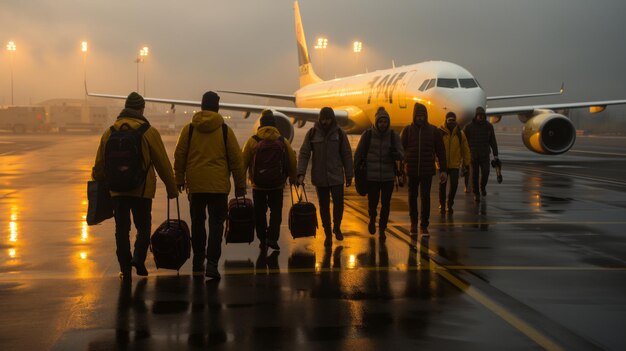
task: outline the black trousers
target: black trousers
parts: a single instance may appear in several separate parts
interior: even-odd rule
[[[417,224],[418,220],[418,212],[417,199],[419,194],[421,200],[420,223],[420,227],[426,228],[429,224],[430,206],[430,194],[433,175],[427,176],[409,176],[409,211],[411,222]]]
[[[475,195],[480,195],[480,191],[485,190],[488,180],[490,171],[490,162],[488,158],[483,160],[472,160],[470,170],[472,182],[472,190]],[[480,177],[480,188],[479,185],[479,175]]]
[[[316,187],[320,210],[320,215],[325,232],[329,232],[331,228],[330,205],[330,198],[332,194],[333,206],[333,228],[339,228],[341,225],[344,208],[344,184],[327,187]]]
[[[370,219],[374,221],[376,220],[378,203],[380,198],[381,206],[379,224],[379,230],[384,230],[387,226],[390,210],[390,204],[395,181],[380,182],[374,181],[368,181],[368,210]]]
[[[227,199],[228,201],[228,194],[214,193],[194,193],[190,195],[190,213],[192,222],[191,227],[192,237],[193,259],[193,263],[197,265],[204,263],[205,257],[209,265],[217,265],[221,254],[221,244],[224,231],[224,223],[227,218],[228,210]],[[207,243],[206,219],[208,213],[209,221],[208,246]]]
[[[255,220],[256,234],[261,243],[266,243],[266,241],[278,241],[280,232],[280,226],[282,222],[283,194],[283,188],[280,189],[264,190],[253,189],[253,198],[255,213]],[[269,227],[267,220],[267,211],[269,207],[270,212]]]
[[[445,183],[439,183],[439,202],[442,208],[446,208],[446,197],[447,199],[447,207],[452,208],[454,201],[455,196],[457,191],[459,178],[459,169],[448,169],[447,173],[448,177]],[[447,194],[447,186],[449,183],[449,191]]]
[[[139,263],[145,262],[146,256],[150,241],[151,227],[151,219],[152,199],[138,197],[122,196],[112,197],[114,212],[115,226],[116,252],[121,271],[126,272],[131,269],[131,259]],[[130,240],[131,212],[133,217],[133,221],[137,231],[133,254],[131,256],[130,247]]]

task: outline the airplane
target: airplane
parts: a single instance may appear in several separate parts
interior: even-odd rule
[[[259,113],[265,109],[271,109],[277,118],[277,127],[283,136],[292,142],[294,134],[294,124],[301,129],[307,122],[317,122],[320,109],[325,106],[333,107],[338,125],[350,134],[360,134],[373,125],[376,111],[382,105],[391,115],[391,127],[400,130],[411,123],[413,107],[416,101],[427,106],[429,123],[438,126],[442,124],[448,111],[456,112],[458,124],[464,126],[472,120],[477,106],[486,107],[489,101],[556,95],[563,94],[563,87],[557,92],[496,96],[488,96],[476,79],[468,70],[454,63],[442,61],[430,61],[324,81],[314,71],[308,51],[297,0],[293,3],[299,66],[299,88],[293,95],[224,90],[218,92],[285,100],[294,103],[294,107],[229,103],[220,103],[220,109],[244,112],[247,119],[251,113]],[[503,116],[516,116],[523,124],[522,139],[525,146],[535,153],[553,155],[565,153],[573,146],[576,138],[576,129],[567,116],[570,109],[588,107],[591,113],[601,112],[609,105],[626,104],[626,100],[600,101],[485,108],[490,123],[498,123]],[[200,101],[167,99],[144,97],[145,101],[175,105],[200,106]],[[127,96],[85,92],[88,96],[121,99]],[[254,130],[260,125],[257,119]]]

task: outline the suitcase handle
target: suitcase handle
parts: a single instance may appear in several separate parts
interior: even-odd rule
[[[299,186],[297,185],[291,184],[292,191],[290,191],[291,197],[292,207],[294,204],[294,200],[293,191],[295,191],[298,202],[301,202],[302,200],[302,196],[298,191]],[[304,194],[304,198],[307,203],[308,201],[308,196],[307,198],[305,187],[303,183],[302,185],[302,193]]]
[[[170,200],[168,197],[167,202],[167,215],[168,225],[169,227],[170,213]],[[181,221],[180,216],[180,212],[178,196],[177,198],[176,196],[177,214],[179,223]]]

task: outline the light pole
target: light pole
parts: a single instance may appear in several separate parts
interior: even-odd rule
[[[320,72],[323,68],[324,64],[324,52],[327,47],[328,43],[328,39],[326,38],[321,37],[317,38],[317,44],[313,47],[315,48],[313,49],[320,50],[320,67]]]
[[[149,48],[146,46],[140,50],[140,55],[141,59],[140,62],[143,63],[144,63],[144,74],[143,78],[144,92],[144,96],[146,96],[146,71],[145,62],[149,52]]]
[[[353,51],[355,54],[355,65],[359,71],[361,70],[358,67],[358,59],[360,54],[362,50],[362,42],[358,41],[354,41],[353,44]]]
[[[10,61],[11,81],[11,105],[14,105],[14,93],[13,72],[13,52],[16,51],[16,46],[14,42],[15,41],[9,41],[7,45],[7,50],[9,51],[10,57]]]

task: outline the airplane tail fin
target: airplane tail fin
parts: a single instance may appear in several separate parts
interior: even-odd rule
[[[316,75],[313,69],[308,52],[306,41],[303,29],[299,7],[297,0],[294,3],[294,9],[295,25],[299,65],[299,77],[300,87],[303,87],[307,85],[323,81],[320,77]]]

